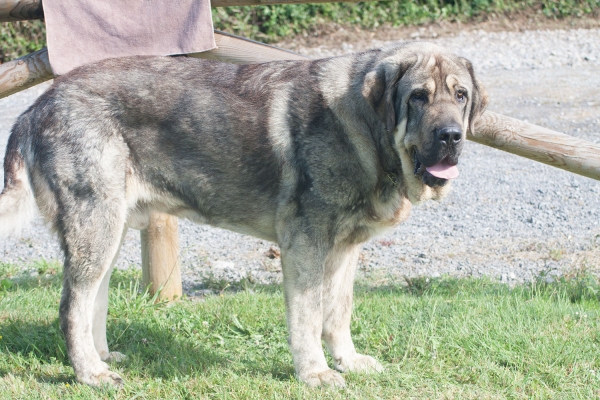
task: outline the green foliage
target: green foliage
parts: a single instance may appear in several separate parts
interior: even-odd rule
[[[11,278],[19,274],[20,270],[15,264],[3,262],[0,262],[0,278]]]
[[[12,289],[13,284],[10,280],[6,279],[2,279],[1,281],[0,279],[0,291],[5,290],[9,290],[11,287]]]
[[[46,45],[45,30],[44,22],[39,21],[22,21],[24,22],[4,23],[0,23],[0,63],[3,63],[38,50]]]
[[[213,8],[213,19],[215,28],[243,36],[270,42],[319,29],[322,25],[333,22],[344,25],[349,25],[370,29],[383,25],[399,26],[416,25],[443,20],[460,21],[477,20],[491,13],[502,14],[521,11],[538,12],[550,18],[578,17],[595,12],[600,8],[600,0],[471,0],[398,0],[394,1],[383,1],[348,3],[306,4]]]
[[[56,275],[62,273],[62,265],[56,260],[49,260],[41,259],[34,262],[33,265],[37,272],[41,276],[52,275]]]
[[[529,285],[529,290],[532,294],[547,296],[553,298],[562,298],[567,299],[573,303],[580,303],[586,301],[593,301],[600,302],[600,282],[596,276],[589,274],[585,270],[570,276],[562,276],[556,279],[546,276],[546,274],[541,274],[534,282]]]
[[[34,262],[29,266],[24,269],[19,267],[15,264],[0,262],[0,292],[5,291],[17,290],[21,288],[27,288],[45,286],[59,287],[62,279],[62,266],[57,260],[49,260],[41,259]]]
[[[444,20],[453,21],[465,21],[482,19],[488,14],[508,14],[516,12],[539,13],[549,18],[581,17],[585,15],[597,14],[600,7],[600,0],[389,0],[383,1],[348,3],[294,4],[281,5],[221,7],[212,9],[214,25],[216,29],[266,42],[274,42],[301,34],[307,34],[321,29],[324,25],[332,23],[370,29],[383,25],[397,26],[416,25]],[[0,23],[0,62],[5,62],[37,50],[45,46],[45,28],[41,21]]]

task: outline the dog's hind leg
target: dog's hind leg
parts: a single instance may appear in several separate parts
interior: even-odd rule
[[[102,361],[111,362],[119,362],[127,359],[124,354],[117,352],[110,352],[108,346],[106,334],[106,327],[108,308],[108,302],[109,284],[110,278],[119,254],[119,252],[128,229],[124,228],[118,249],[113,258],[111,266],[104,276],[95,299],[92,331],[94,340],[95,347]]]
[[[360,354],[356,352],[351,336],[350,327],[353,297],[353,282],[360,249],[359,245],[346,246],[342,245],[329,254],[324,272],[323,287],[323,338],[329,350],[334,362],[334,368],[341,372],[351,371],[360,372],[379,372],[383,370],[383,366],[372,357]]]
[[[98,292],[104,278],[110,269],[114,258],[119,248],[125,224],[126,214],[125,198],[111,197],[106,193],[86,193],[86,199],[82,199],[65,195],[62,197],[64,206],[59,230],[65,255],[63,291],[60,307],[60,323],[65,336],[69,356],[77,378],[81,382],[95,386],[106,384],[120,385],[123,381],[118,374],[110,371],[108,365],[102,361],[95,347],[93,329],[94,306]],[[95,182],[99,187],[102,182]]]

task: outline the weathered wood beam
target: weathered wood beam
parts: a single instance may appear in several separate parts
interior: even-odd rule
[[[467,136],[470,140],[555,167],[600,181],[600,146],[584,140],[519,120],[498,114],[487,110],[476,124],[474,135]]]
[[[47,50],[45,48],[20,58],[5,63],[0,66],[0,99],[38,84],[53,78],[52,70],[49,63]]]
[[[41,0],[0,0],[0,22],[10,22],[28,20],[44,19],[43,10]]]
[[[307,59],[304,56],[258,42],[221,32],[215,31],[215,40],[218,48],[207,52],[190,54],[190,56],[239,64],[258,63],[276,60]],[[47,49],[45,48],[36,52],[0,65],[0,99],[53,78],[52,71],[48,59]]]
[[[259,42],[215,30],[215,40],[217,48],[209,51],[189,54],[189,56],[206,59],[209,59],[237,64],[252,64],[280,60],[305,60],[309,58],[287,50],[282,49]]]

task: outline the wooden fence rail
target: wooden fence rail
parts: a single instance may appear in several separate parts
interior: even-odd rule
[[[47,49],[44,48],[40,50],[28,55],[15,60],[10,61],[0,65],[0,98],[6,97],[10,95],[38,84],[53,78],[53,74],[49,62]]]
[[[280,60],[306,59],[307,58],[292,52],[215,30],[215,40],[217,48],[206,52],[189,54],[189,56],[239,64],[246,64]],[[0,99],[48,80],[54,78],[49,62],[47,48],[38,51],[15,60],[10,61],[0,65]]]
[[[598,180],[600,180],[600,145],[519,120],[498,114],[487,110],[476,124],[475,133],[467,138],[471,140],[498,149],[521,156],[574,173]]]

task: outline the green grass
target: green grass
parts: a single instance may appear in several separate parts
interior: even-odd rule
[[[365,29],[376,28],[383,25],[392,26],[417,25],[442,21],[473,21],[484,20],[488,17],[507,16],[516,13],[528,15],[537,14],[551,19],[587,17],[595,18],[600,15],[600,0],[390,0],[380,1],[349,3],[303,4],[260,6],[241,6],[212,8],[212,15],[215,28],[235,34],[270,43],[292,38],[296,35],[303,35],[321,31],[325,25],[333,23]],[[45,29],[43,23],[39,21],[32,22],[0,23],[0,62],[5,62],[39,49],[45,45]]]
[[[347,390],[308,389],[295,379],[286,339],[283,297],[279,287],[269,286],[211,296],[203,300],[185,299],[171,306],[156,303],[139,289],[140,271],[117,271],[112,281],[108,327],[110,349],[128,354],[128,361],[112,366],[127,382],[123,389],[93,389],[75,382],[57,320],[61,273],[57,263],[40,262],[26,276],[10,264],[0,264],[0,281],[9,282],[0,288],[0,399],[73,398],[79,399],[110,398],[184,399],[191,398],[246,399],[338,399],[357,398],[366,399],[445,398],[586,399],[600,396],[600,303],[597,280],[586,275],[552,283],[539,282],[513,288],[487,280],[442,278],[431,280],[420,278],[410,280],[410,285],[375,287],[368,282],[357,283],[352,331],[358,349],[379,359],[386,367],[386,372],[376,375],[346,374]]]

